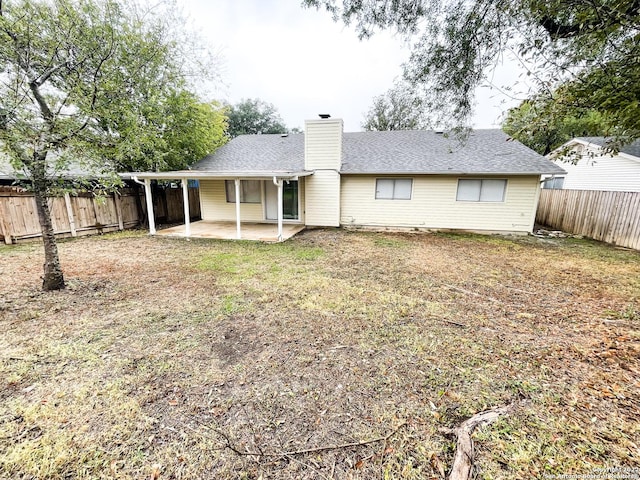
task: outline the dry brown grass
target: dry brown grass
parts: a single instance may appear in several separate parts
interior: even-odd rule
[[[591,473],[597,468],[640,467],[640,254],[587,241],[416,234],[383,234],[320,230],[306,232],[281,245],[151,238],[137,232],[61,242],[60,249],[69,288],[48,294],[37,290],[43,254],[38,244],[0,248],[0,479],[114,478],[119,479],[264,478],[441,478],[453,458],[454,439],[440,432],[487,408],[516,402],[515,412],[476,433],[478,478],[528,478],[554,474]],[[388,441],[293,456],[279,453],[369,440],[395,431]]]

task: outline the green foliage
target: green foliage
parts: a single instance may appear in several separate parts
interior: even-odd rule
[[[190,36],[181,28],[184,23],[176,14],[176,5],[168,1],[145,9],[134,3],[121,0],[14,0],[0,4],[0,150],[7,155],[15,170],[24,172],[33,189],[44,243],[45,261],[44,290],[64,289],[65,284],[60,266],[49,208],[46,197],[56,192],[56,174],[73,166],[93,177],[107,177],[101,185],[117,182],[117,169],[142,170],[183,166],[221,143],[224,126],[223,113],[214,105],[200,104],[188,90],[188,78],[208,78],[211,65],[207,57],[196,55]],[[205,135],[189,146],[193,135]]]
[[[224,114],[218,105],[201,103],[187,88],[190,75],[211,76],[209,64],[183,61],[190,46],[180,35],[181,20],[171,13],[173,5],[168,3],[143,12],[138,6],[117,1],[71,0],[40,1],[36,0],[17,0],[3,5],[0,20],[0,63],[5,80],[0,87],[2,120],[0,131],[0,145],[10,157],[15,168],[26,171],[28,176],[51,175],[73,163],[102,174],[119,169],[163,169],[186,165],[214,149],[223,140]]]
[[[218,102],[203,103],[193,94],[184,90],[170,96],[166,104],[166,112],[162,138],[166,143],[166,156],[159,170],[176,170],[183,169],[211,153],[226,142],[227,138],[225,134],[227,127],[226,111]]]
[[[416,97],[407,86],[400,86],[390,89],[387,93],[374,98],[372,106],[365,116],[365,120],[362,126],[365,131],[413,130],[426,128],[427,122],[423,113],[423,106],[420,98]]]
[[[505,132],[543,156],[575,137],[584,136],[609,136],[615,129],[609,125],[604,116],[597,110],[591,109],[581,112],[566,108],[564,115],[560,110],[563,106],[548,98],[538,97],[523,102],[517,107],[509,110],[502,127]]]
[[[471,113],[475,88],[486,80],[488,74],[501,60],[505,51],[515,52],[529,69],[527,81],[537,94],[547,94],[564,107],[558,110],[564,118],[568,111],[579,112],[592,108],[607,118],[610,125],[616,125],[619,142],[626,143],[640,136],[640,116],[638,110],[640,99],[640,3],[636,0],[595,0],[591,2],[567,2],[563,0],[429,0],[366,1],[357,0],[304,0],[305,5],[318,8],[325,7],[335,18],[354,25],[362,37],[370,36],[378,29],[392,29],[413,39],[414,48],[405,68],[405,77],[415,88],[429,112],[432,121],[460,125],[466,121]],[[560,119],[554,118],[549,121],[555,124]]]
[[[268,134],[287,133],[288,130],[274,105],[270,104],[259,99],[243,99],[239,103],[228,107],[228,133],[229,137],[233,138],[240,135],[249,134]]]

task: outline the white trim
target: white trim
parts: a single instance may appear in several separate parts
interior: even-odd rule
[[[135,177],[143,179],[163,179],[168,180],[180,178],[193,179],[225,179],[232,180],[237,178],[241,178],[261,180],[270,180],[275,176],[279,178],[296,180],[299,177],[303,177],[313,175],[314,171],[230,171],[216,172],[204,171],[184,170],[182,171],[158,172],[139,172],[123,173],[119,175],[124,178],[131,177]]]
[[[236,215],[236,235],[237,239],[241,239],[241,231],[240,208],[240,178],[234,179],[235,185]]]
[[[577,138],[573,138],[575,139],[570,140],[561,146],[555,149],[546,156],[553,161],[559,161],[555,154],[560,151],[567,148],[577,145],[582,145],[597,151],[602,152],[604,147],[598,144],[589,142],[585,140]],[[616,154],[622,157],[636,162],[640,162],[640,157],[639,157],[620,151]],[[616,155],[615,153],[612,157]]]
[[[191,234],[190,219],[190,213],[188,185],[188,181],[186,178],[182,178],[181,181],[182,183],[184,216],[185,218],[185,236],[189,238]]]
[[[145,195],[147,210],[149,226],[149,231],[151,235],[156,235],[156,228],[153,208],[153,204],[151,188],[150,178],[144,178],[145,190]]]
[[[278,237],[278,242],[281,242],[283,239],[283,180],[278,178],[274,176],[272,180],[277,187],[277,213]]]

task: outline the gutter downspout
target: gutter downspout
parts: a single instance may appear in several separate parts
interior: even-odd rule
[[[145,195],[149,225],[149,232],[152,236],[156,234],[156,230],[154,214],[153,209],[153,203],[152,199],[150,179],[145,179],[143,183],[138,180],[137,176],[131,176],[133,181],[139,184],[144,185],[145,189]]]
[[[283,239],[283,180],[281,179],[279,180],[274,176],[272,180],[274,184],[278,187],[277,194],[277,203],[278,211],[277,216],[278,228],[278,232],[277,241],[282,243]]]

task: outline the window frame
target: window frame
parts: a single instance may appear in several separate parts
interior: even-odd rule
[[[562,190],[564,187],[565,176],[551,176],[553,177],[548,177],[543,180],[542,188],[552,190]]]
[[[374,199],[377,200],[412,200],[413,194],[413,177],[376,177]],[[393,182],[391,197],[383,197],[379,196],[379,185],[378,187],[380,181],[389,181]],[[400,197],[396,196],[396,183],[399,181],[409,181],[409,197]]]
[[[262,188],[262,181],[250,179],[240,179],[240,203],[251,204],[261,204],[263,195]],[[224,180],[226,202],[236,204],[235,193],[235,180]],[[255,182],[258,188],[257,192],[249,192],[248,188],[244,190],[243,185],[249,185],[249,182]],[[247,199],[246,197],[249,193],[253,193],[258,198],[254,199]]]
[[[508,184],[508,179],[500,178],[458,178],[456,194],[456,202],[486,203],[505,203],[506,199],[507,190]],[[502,196],[500,200],[492,200],[482,199],[482,195],[484,182],[494,182],[499,181],[503,182]],[[460,186],[461,182],[480,182],[480,187],[478,191],[477,199],[460,199]]]

